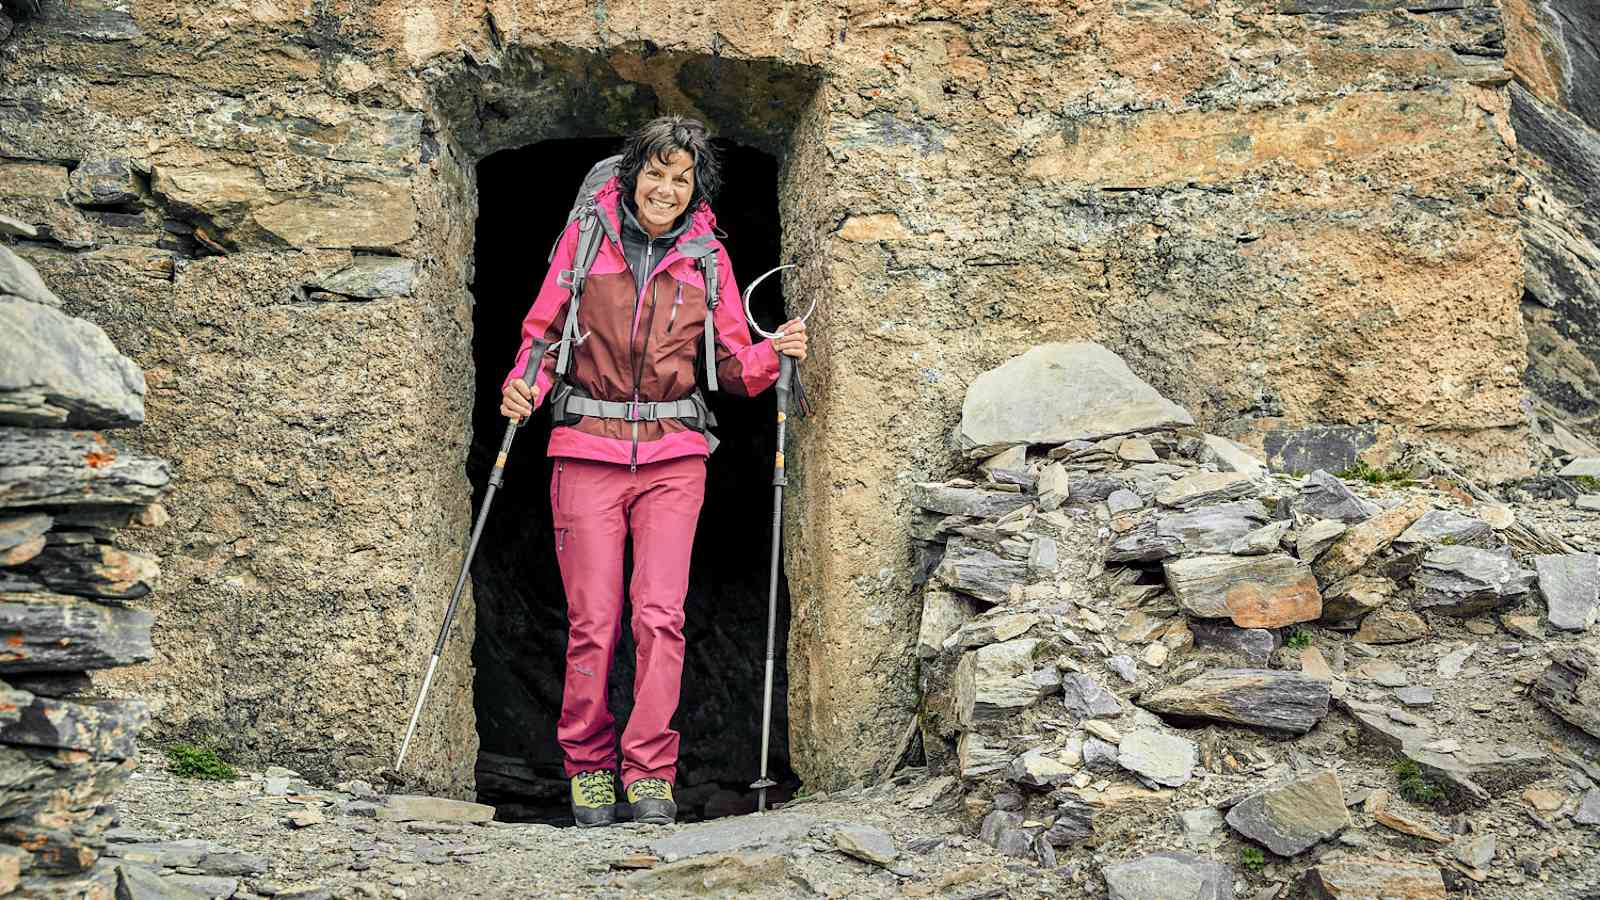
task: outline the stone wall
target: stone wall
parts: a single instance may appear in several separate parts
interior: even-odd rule
[[[29,264],[0,244],[0,475],[0,675],[0,877],[0,895],[110,898],[117,889],[117,872],[97,863],[116,812],[112,797],[133,772],[137,758],[136,735],[150,717],[139,699],[108,699],[88,674],[127,665],[152,659],[152,619],[146,599],[160,576],[156,559],[123,549],[129,526],[158,526],[167,515],[158,501],[171,478],[165,461],[126,448],[95,429],[125,428],[143,421],[146,384],[137,366],[118,352],[99,327],[61,312],[62,303]],[[38,230],[27,222],[0,213],[0,240],[37,238]]]
[[[703,115],[727,136],[780,153],[784,253],[803,262],[786,284],[792,302],[820,298],[807,377],[819,415],[795,426],[787,564],[792,597],[790,725],[796,770],[819,787],[881,775],[909,736],[916,696],[908,485],[947,473],[960,456],[946,439],[967,384],[977,374],[1040,340],[1097,339],[1213,430],[1253,444],[1308,424],[1393,423],[1403,441],[1428,436],[1477,473],[1502,478],[1525,470],[1521,251],[1499,11],[1489,3],[1418,13],[1390,0],[1083,0],[1071,3],[753,2],[521,5],[45,2],[0,47],[0,201],[25,207],[46,231],[23,248],[76,312],[100,324],[151,373],[149,449],[175,461],[173,520],[141,540],[167,562],[155,661],[121,685],[153,699],[159,732],[216,734],[246,758],[275,758],[311,774],[376,769],[394,751],[465,540],[469,489],[462,473],[470,398],[468,275],[475,203],[474,162],[491,151],[543,138],[619,134],[658,111]],[[438,791],[471,789],[470,602],[415,748],[416,776]]]

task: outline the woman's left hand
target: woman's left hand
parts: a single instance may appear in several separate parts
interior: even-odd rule
[[[786,323],[779,329],[780,337],[773,339],[774,346],[779,352],[798,360],[805,360],[807,353],[807,342],[806,327],[803,321],[795,319]]]

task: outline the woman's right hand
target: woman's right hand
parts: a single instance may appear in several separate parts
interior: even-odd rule
[[[502,395],[501,413],[508,418],[519,421],[531,415],[536,397],[536,391],[519,378],[511,381],[504,389]]]

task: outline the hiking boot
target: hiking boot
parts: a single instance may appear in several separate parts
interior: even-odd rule
[[[615,809],[616,799],[614,774],[608,770],[597,770],[577,773],[571,780],[571,807],[575,823],[581,827],[589,827],[609,825],[615,823]]]
[[[672,785],[661,778],[642,778],[627,786],[626,793],[632,812],[633,820],[640,823],[664,825],[674,823],[677,808],[672,796]]]

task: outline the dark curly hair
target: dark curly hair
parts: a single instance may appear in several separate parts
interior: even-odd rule
[[[635,194],[638,176],[647,161],[666,158],[681,150],[689,154],[694,161],[694,185],[688,208],[691,212],[703,201],[709,205],[721,187],[720,163],[705,126],[697,120],[675,115],[659,117],[647,123],[627,138],[617,169],[624,196],[631,199]]]

